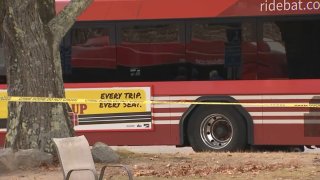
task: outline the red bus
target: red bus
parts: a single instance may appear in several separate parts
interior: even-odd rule
[[[302,150],[304,146],[320,146],[320,110],[316,108],[302,107],[273,106],[274,103],[320,103],[320,2],[311,0],[231,0],[227,1],[211,0],[196,1],[188,0],[127,0],[123,1],[103,0],[95,0],[91,6],[80,16],[75,24],[65,37],[61,45],[61,53],[67,97],[110,100],[110,103],[88,104],[70,104],[76,117],[74,123],[77,134],[84,134],[91,144],[98,141],[104,142],[110,145],[163,145],[190,146],[196,151],[227,151],[242,150],[249,146],[268,145],[274,147],[283,147]],[[0,117],[1,139],[5,136],[6,117]],[[59,12],[69,1],[56,1],[56,7]],[[111,100],[129,100],[133,102],[121,104]],[[213,104],[220,102],[241,104],[225,105]],[[0,86],[4,92],[6,87]]]

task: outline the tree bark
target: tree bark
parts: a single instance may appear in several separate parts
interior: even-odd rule
[[[3,22],[5,14],[4,1],[5,0],[0,0],[0,48],[3,42]]]
[[[55,16],[54,5],[54,0],[4,0],[7,11],[4,21],[4,35],[5,55],[7,71],[8,96],[54,97],[65,97],[64,90],[59,49],[59,45],[64,35],[73,24],[77,16],[90,4],[92,0],[72,0],[62,12]],[[22,149],[39,149],[46,152],[53,152],[53,148],[51,139],[54,137],[65,137],[72,136],[73,132],[68,114],[68,108],[67,104],[57,103],[32,103],[10,102],[8,120],[6,140],[6,147],[10,147],[15,150]]]

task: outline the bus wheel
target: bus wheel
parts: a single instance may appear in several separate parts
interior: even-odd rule
[[[246,126],[243,118],[230,107],[225,107],[201,106],[195,110],[192,114],[189,120],[187,130],[189,141],[194,151],[198,152],[205,151],[231,151],[244,150],[247,143]]]
[[[289,146],[288,149],[289,152],[304,152],[304,146]]]

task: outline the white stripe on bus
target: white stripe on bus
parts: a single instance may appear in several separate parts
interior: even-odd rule
[[[119,123],[115,124],[101,124],[83,125],[78,125],[73,128],[76,130],[124,130],[122,129],[128,130],[133,129],[131,130],[140,129],[149,130],[152,128],[146,128],[142,126],[143,127],[137,127],[137,125],[138,123]],[[141,124],[147,124],[151,125],[150,121],[149,123],[140,123]],[[133,126],[131,127],[125,127],[127,126]]]
[[[184,112],[176,112],[174,113],[166,112],[164,113],[152,113],[152,116],[155,117],[164,117],[177,116],[179,117],[183,115]],[[248,113],[252,116],[262,116],[262,113],[264,112],[250,112]],[[290,112],[289,112],[287,113],[292,113]]]
[[[158,120],[154,121],[154,124],[160,125],[163,124],[161,125],[169,124],[167,125],[173,124],[171,125],[175,124],[179,124],[180,121],[178,120]]]
[[[153,104],[153,108],[187,108],[192,104],[190,101],[190,104],[169,104],[171,103],[163,104]],[[262,103],[256,104],[250,104],[249,103],[241,105],[244,107],[264,107],[260,104]],[[268,106],[263,106],[266,107]],[[273,107],[272,105],[271,107]]]
[[[154,95],[153,100],[160,100],[164,101],[175,100],[195,100],[201,96],[155,96]]]
[[[280,119],[282,120],[263,120],[263,124],[320,124],[320,120],[305,120],[301,119],[295,120],[284,120]],[[254,122],[256,125],[255,121]]]
[[[263,116],[267,118],[269,116],[319,116],[320,119],[320,112],[316,112],[302,111],[297,112],[289,111],[287,112],[247,112],[252,116]],[[183,115],[184,111],[182,112],[176,112],[172,113],[168,112],[160,113],[161,112],[156,113],[152,113],[152,116],[157,117],[164,117],[169,116],[167,117],[174,116],[178,116],[178,117]]]
[[[154,96],[153,99],[156,100],[169,100],[167,101],[172,100],[195,100],[200,97],[202,96]],[[262,99],[262,95],[238,95],[234,96],[230,95],[232,97],[236,99],[245,100],[252,100],[257,99],[255,100],[260,100]],[[215,96],[213,95],[203,95],[206,96]]]
[[[155,117],[163,117],[178,116],[179,117],[183,115],[183,112],[179,113],[152,113],[152,116]]]
[[[320,95],[263,95],[263,99],[310,99],[310,100],[314,98],[316,96],[320,96]],[[319,99],[320,99],[320,98],[316,98]]]
[[[300,111],[296,112],[263,112],[263,114],[261,114],[265,117],[270,116],[320,116],[320,112],[316,112],[302,111],[298,112]]]
[[[191,105],[189,104],[155,104],[154,103],[153,108],[187,108]]]
[[[316,96],[319,96],[318,100],[319,98],[320,100],[320,95],[318,94],[315,94],[311,95],[229,95],[232,97],[238,100],[253,100],[272,99],[312,99]],[[153,99],[156,100],[194,100],[202,96],[154,96]],[[207,95],[210,96],[215,96],[213,95]],[[206,96],[205,94],[204,96]]]
[[[84,118],[80,119],[79,117],[79,123],[83,123],[96,122],[106,122],[121,121],[137,121],[146,120],[150,120],[151,122],[151,118],[147,118],[131,119],[106,119],[94,120],[90,120],[90,118]]]
[[[320,95],[316,94],[312,95],[229,95],[232,97],[236,99],[237,100],[254,100],[261,101],[259,100],[277,99],[281,99],[285,100],[298,99],[296,100],[305,99],[312,99],[316,96],[318,96],[320,97]],[[155,96],[154,95],[153,100],[168,100],[166,101],[175,100],[195,100],[202,96]],[[320,99],[320,98],[318,98],[316,99]]]
[[[296,120],[264,120],[258,119],[253,121],[254,124],[320,124],[320,120],[302,120],[304,119]],[[155,123],[153,124],[162,125],[174,125],[174,124],[178,125],[180,121],[178,120],[157,120],[153,122]]]
[[[98,117],[92,116],[87,116],[77,118],[79,119],[104,119],[119,118],[134,118],[139,119],[135,117],[150,117],[150,115],[130,115],[114,116],[108,116],[108,114],[105,115],[107,116],[96,116]]]

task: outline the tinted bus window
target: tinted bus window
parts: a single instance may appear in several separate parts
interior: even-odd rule
[[[213,24],[194,24],[192,27],[192,39],[197,39],[206,40],[211,41],[209,40],[216,41],[220,41],[227,42],[227,38],[226,29],[230,28],[229,27],[225,25]]]
[[[254,22],[243,22],[241,27],[242,29],[242,41],[251,42],[256,42],[257,38],[257,36],[256,23]]]
[[[179,64],[186,64],[185,55],[185,43],[183,38],[185,38],[184,25],[180,23],[171,23],[149,24],[136,22],[136,24],[120,24],[118,30],[119,43],[117,45],[117,65],[123,67],[122,71],[125,75],[125,80],[132,81],[165,81],[173,80],[178,70]],[[133,72],[139,72],[137,73],[131,73]]]
[[[73,29],[71,33],[72,49],[72,58],[71,62],[73,68],[100,68],[111,69],[116,67],[115,46],[111,44],[110,37],[110,30],[107,28],[102,28],[96,27],[98,28],[77,28]]]
[[[272,22],[264,22],[263,25],[263,40],[269,42],[267,41],[272,42],[282,42],[282,37],[281,32],[279,27],[276,23]]]
[[[74,29],[72,32],[72,45],[75,46],[77,45],[82,46],[101,46],[106,45],[109,43],[108,36],[108,29],[100,28],[77,28],[79,29]]]
[[[140,43],[154,43],[175,42],[179,42],[179,25],[177,24],[164,24],[160,25],[145,25],[147,26],[139,25],[135,25],[121,28],[121,42]]]
[[[280,21],[269,21],[263,23],[262,28],[263,36],[260,44],[259,45],[259,64],[261,64],[260,69],[260,79],[312,79],[320,77],[320,73],[318,69],[320,68],[320,61],[319,63],[320,55],[319,51],[320,43],[319,44],[320,38],[319,32],[320,28],[319,24],[319,20],[305,20],[301,21],[295,20],[282,20]]]
[[[276,23],[272,22],[264,22],[262,25],[262,39],[258,41],[258,45],[257,68],[257,79],[288,79],[287,70],[287,61],[285,45],[284,41],[282,39],[281,31],[279,27]]]
[[[239,79],[238,74],[241,62],[241,25],[237,23],[224,24],[210,23],[193,23],[191,29],[191,41],[187,45],[187,49],[186,53],[188,62],[192,64],[194,69],[199,72],[197,80],[220,79]]]
[[[255,80],[258,78],[257,65],[257,25],[255,21],[251,22],[246,22],[242,23],[242,37],[241,48],[242,54],[241,59],[242,57],[242,63],[240,71],[240,76],[239,78],[243,80]]]

